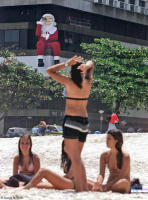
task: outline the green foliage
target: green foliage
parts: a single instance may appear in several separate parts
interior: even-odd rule
[[[34,72],[31,68],[11,57],[6,57],[13,55],[9,52],[5,51],[4,52],[0,52],[0,55],[4,57],[4,61],[0,64],[0,110],[2,111],[6,111],[10,108],[33,108],[39,106],[43,103],[47,103],[52,99],[51,96],[55,96],[56,97],[62,95],[62,87],[56,83],[56,82],[49,78],[45,77],[41,74],[37,72]]]
[[[0,57],[7,58],[11,56],[11,52],[7,49],[4,49],[0,51]]]
[[[113,103],[115,106],[115,111],[119,110],[134,109],[140,109],[145,108],[148,104],[148,66],[146,63],[148,60],[148,49],[143,47],[132,48],[128,48],[119,42],[108,39],[103,39],[105,38],[100,39],[96,38],[92,44],[82,43],[81,45],[83,49],[90,57],[94,61],[95,65],[94,76],[94,80],[92,90],[92,94],[93,98],[97,99],[101,99],[102,103],[107,104],[113,110]]]

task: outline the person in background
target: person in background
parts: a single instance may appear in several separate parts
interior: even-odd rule
[[[123,140],[122,132],[117,129],[113,129],[108,131],[106,139],[106,143],[107,147],[111,150],[102,153],[100,159],[100,172],[96,182],[95,183],[92,189],[93,191],[97,191],[104,192],[109,191],[123,193],[129,193],[130,191],[130,155],[122,150]],[[109,170],[109,177],[106,184],[103,185],[103,181],[105,177],[105,169],[108,168]]]
[[[43,137],[45,134],[47,125],[45,121],[40,121],[39,126],[39,132]]]
[[[109,119],[108,130],[107,128],[106,134],[109,130],[116,129],[117,129],[115,124],[119,123],[118,113],[119,114],[121,113],[119,112],[115,113],[112,113]]]

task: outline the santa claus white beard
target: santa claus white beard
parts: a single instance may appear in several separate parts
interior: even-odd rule
[[[42,31],[43,33],[52,31],[54,27],[52,23],[51,25],[45,25],[42,27]]]

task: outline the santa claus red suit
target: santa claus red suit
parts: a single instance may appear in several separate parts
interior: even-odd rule
[[[44,50],[47,48],[51,48],[53,52],[54,59],[54,63],[56,64],[59,63],[60,55],[60,44],[58,41],[58,32],[57,27],[54,26],[56,25],[54,16],[50,14],[44,14],[41,19],[41,20],[37,22],[36,35],[39,39],[37,43],[37,49],[38,61],[38,65],[39,67],[43,67],[44,65],[43,59],[44,57]]]

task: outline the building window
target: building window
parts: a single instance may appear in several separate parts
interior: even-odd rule
[[[145,7],[145,1],[139,0],[139,6],[144,7]]]
[[[10,47],[12,49],[19,49],[19,39],[20,41],[19,34],[19,30],[5,30],[5,47]]]
[[[35,46],[35,39],[34,32],[32,30],[24,29],[19,29],[21,30],[17,29],[19,30],[0,30],[0,48],[9,48],[9,50],[13,50],[16,49],[14,50],[23,49],[33,49]]]
[[[91,26],[91,23],[89,19],[83,18],[81,17],[67,16],[66,23],[67,24],[73,25],[81,27],[89,28],[90,30]]]
[[[129,4],[133,4],[134,5],[135,4],[135,0],[129,0]]]
[[[59,34],[59,40],[61,44],[61,49],[63,50],[75,52],[83,52],[82,48],[80,46],[81,43],[84,42],[89,43],[93,42],[94,38],[94,36],[86,35],[73,32],[65,31],[60,31]]]

